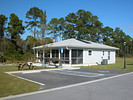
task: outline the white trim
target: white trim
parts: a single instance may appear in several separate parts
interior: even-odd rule
[[[69,49],[69,65],[72,65],[71,54],[72,56],[72,49]]]
[[[61,55],[60,52],[60,48],[59,50],[59,60]]]
[[[37,49],[36,56],[38,59],[38,51]]]
[[[52,58],[52,49],[50,49],[50,58]]]

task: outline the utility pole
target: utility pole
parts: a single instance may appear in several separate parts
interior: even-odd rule
[[[126,69],[126,42],[124,42],[124,69]]]

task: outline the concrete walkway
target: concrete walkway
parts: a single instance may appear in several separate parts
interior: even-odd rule
[[[133,72],[132,72],[124,74],[115,76],[114,76],[102,79],[96,80],[90,82],[86,82],[73,85],[69,86],[67,86],[60,88],[48,90],[45,90],[28,94],[15,96],[15,97],[4,98],[2,99],[17,100],[132,100],[133,98]]]
[[[48,69],[44,69],[30,70],[22,70],[16,71],[6,72],[4,72],[8,74],[17,73],[37,73],[42,71],[46,71],[59,70],[65,69],[70,70],[80,69],[80,67],[71,67],[69,68],[62,68]]]

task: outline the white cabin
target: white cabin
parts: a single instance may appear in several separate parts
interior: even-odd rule
[[[50,66],[47,60],[45,59],[56,59],[61,60],[62,66],[70,66],[68,67],[75,66],[88,66],[100,64],[108,64],[115,63],[116,59],[116,50],[119,50],[119,48],[114,47],[106,45],[93,42],[84,40],[78,40],[74,38],[70,38],[72,39],[69,39],[57,42],[44,45],[35,47],[33,48],[36,52],[36,64],[37,66],[41,66],[45,65]],[[54,63],[57,63],[58,65],[58,61]],[[43,58],[43,60],[40,59]],[[51,61],[50,61],[51,63],[53,62]]]

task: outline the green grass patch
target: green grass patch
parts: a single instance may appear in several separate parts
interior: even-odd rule
[[[115,64],[101,65],[88,66],[82,67],[80,68],[87,68],[94,69],[98,69],[111,70],[116,70],[129,71],[133,71],[133,57],[131,58],[126,58],[126,69],[124,69],[124,58],[116,58],[116,63]]]
[[[0,66],[0,97],[2,97],[14,95],[25,93],[31,92],[39,90],[40,86],[40,85],[24,80],[11,76],[3,72],[14,71],[18,71],[18,67],[16,66]],[[47,69],[49,68],[35,67],[35,69]],[[28,70],[28,67],[25,67],[24,70]]]

